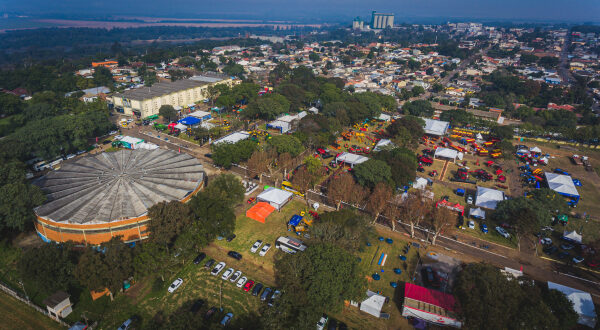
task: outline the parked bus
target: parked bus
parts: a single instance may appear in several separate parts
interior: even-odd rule
[[[299,251],[301,252],[305,250],[307,247],[303,242],[297,239],[287,236],[289,237],[285,237],[281,236],[283,237],[279,237],[275,243],[275,247],[287,253],[293,254]]]
[[[305,197],[303,196],[305,195],[298,190],[288,181],[283,181],[282,184],[282,189],[293,193],[301,197]]]

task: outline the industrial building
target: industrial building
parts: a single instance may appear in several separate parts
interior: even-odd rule
[[[174,107],[187,107],[207,98],[207,90],[209,86],[213,86],[219,84],[224,84],[233,85],[234,80],[227,76],[216,74],[204,74],[199,76],[195,76],[189,79],[179,80],[172,82],[163,82],[155,84],[150,87],[144,87],[128,90],[122,93],[118,93],[112,96],[111,100],[116,111],[129,115],[144,118],[153,115],[157,115],[162,105],[170,105]]]
[[[84,157],[63,163],[61,169],[50,173],[35,182],[46,194],[48,202],[34,209],[37,218],[35,226],[40,237],[45,241],[65,242],[72,241],[79,244],[96,245],[108,241],[113,237],[120,236],[126,242],[138,241],[147,238],[149,234],[147,226],[150,220],[147,214],[149,208],[158,202],[178,200],[185,203],[202,187],[206,176],[202,166],[197,159],[187,154],[162,149],[148,150],[122,150],[115,152],[107,152]]]
[[[392,28],[394,25],[394,14],[392,13],[378,13],[375,11],[373,11],[372,14],[371,28],[374,29],[384,29],[388,27]]]

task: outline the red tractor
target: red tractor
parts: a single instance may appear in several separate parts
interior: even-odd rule
[[[433,159],[428,156],[425,155],[421,155],[417,157],[418,161],[424,165],[428,166],[433,164]]]

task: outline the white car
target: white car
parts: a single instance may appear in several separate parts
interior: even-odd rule
[[[234,283],[239,279],[242,274],[242,272],[240,271],[238,271],[234,273],[229,280],[233,283]]]
[[[181,278],[178,278],[169,286],[168,291],[169,293],[173,293],[176,290],[182,285],[183,281]]]
[[[582,262],[583,260],[584,262],[584,258],[582,257],[577,256],[579,257],[574,257],[572,260],[573,262],[577,264]]]
[[[213,269],[212,268],[211,275],[215,276],[219,274],[224,268],[227,265],[223,262],[219,262]]]
[[[234,272],[234,269],[232,268],[227,269],[224,273],[223,273],[221,277],[223,280],[227,280],[231,277]]]
[[[265,256],[268,251],[270,250],[271,246],[271,244],[265,244],[262,248],[259,253],[260,256]]]
[[[496,229],[495,230],[502,236],[508,239],[510,236],[511,235],[502,228],[498,226],[494,228]]]
[[[240,288],[247,282],[247,277],[243,276],[237,281],[236,285],[239,289]]]
[[[471,229],[475,229],[475,225],[474,221],[468,221],[468,228]]]
[[[252,253],[256,253],[261,246],[263,242],[261,240],[257,240],[253,245],[250,250]]]
[[[467,198],[467,203],[469,204],[473,204],[473,198],[470,194]]]
[[[545,237],[540,240],[540,243],[544,245],[548,245],[552,244],[552,242],[551,238]]]
[[[323,330],[328,321],[328,317],[325,315],[323,315],[320,319],[317,324],[317,330]]]

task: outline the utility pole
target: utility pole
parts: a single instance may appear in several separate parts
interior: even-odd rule
[[[25,294],[27,301],[30,302],[29,296],[27,295],[23,282],[19,280],[19,283],[22,287],[23,291]]]

